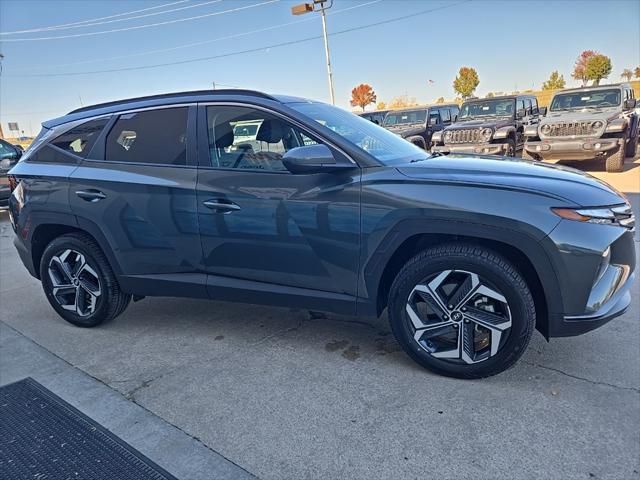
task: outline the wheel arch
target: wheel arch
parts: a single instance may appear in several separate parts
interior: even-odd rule
[[[121,275],[121,268],[109,244],[97,225],[91,221],[68,214],[53,214],[48,212],[42,214],[32,213],[31,218],[32,225],[35,225],[31,234],[31,257],[33,264],[35,275],[40,279],[40,264],[44,251],[49,243],[56,238],[62,235],[75,232],[87,234],[94,239],[106,256],[116,275]]]
[[[375,313],[379,316],[387,305],[389,291],[394,278],[405,263],[418,252],[436,245],[453,242],[471,243],[488,248],[505,257],[518,268],[529,286],[535,302],[537,315],[536,328],[548,338],[550,312],[559,312],[563,310],[559,283],[551,263],[543,248],[537,240],[519,232],[485,225],[461,224],[454,222],[430,222],[422,228],[415,225],[399,225],[389,232],[376,252],[371,257],[364,270],[364,279],[371,302],[375,304]]]

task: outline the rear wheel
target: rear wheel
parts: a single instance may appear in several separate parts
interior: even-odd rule
[[[44,251],[40,266],[40,276],[47,299],[59,315],[70,323],[82,327],[93,327],[110,320],[121,314],[127,308],[132,296],[121,292],[114,274],[103,252],[92,238],[83,233],[73,233],[61,236],[53,240]]]
[[[422,366],[442,375],[460,378],[481,378],[499,373],[515,363],[527,347],[535,326],[535,309],[532,296],[524,279],[508,261],[496,253],[482,247],[466,244],[450,244],[431,248],[416,255],[401,270],[391,287],[388,310],[391,326],[395,336],[407,354]]]

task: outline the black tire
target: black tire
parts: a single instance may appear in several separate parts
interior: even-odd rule
[[[398,274],[392,285],[389,296],[388,313],[392,330],[399,343],[408,355],[420,365],[438,374],[458,378],[468,379],[488,377],[506,370],[518,360],[527,347],[535,327],[536,317],[534,302],[526,282],[514,266],[500,255],[486,248],[464,243],[454,243],[433,247],[421,252],[408,261]],[[429,277],[446,270],[473,272],[493,285],[499,290],[507,301],[511,319],[511,324],[508,335],[495,354],[479,362],[468,364],[459,359],[446,359],[436,358],[414,339],[415,331],[407,313],[409,298],[415,287]]]
[[[634,138],[629,139],[625,149],[625,156],[628,158],[635,158],[638,142],[638,135],[636,135],[632,137]]]
[[[65,320],[79,327],[93,327],[112,320],[123,312],[130,303],[131,295],[122,292],[107,258],[92,237],[83,233],[71,233],[60,236],[51,241],[44,251],[40,264],[40,276],[45,294],[49,302],[57,313]],[[61,303],[54,294],[54,287],[50,268],[56,270],[57,262],[52,268],[52,259],[59,260],[68,251],[82,255],[86,264],[91,269],[91,277],[95,272],[97,281],[91,283],[98,289],[94,290],[99,293],[95,298],[93,309],[87,308],[84,315],[79,314],[77,309],[73,311],[64,308]],[[93,278],[81,278],[81,272],[76,275],[71,275],[76,286]],[[85,289],[84,298],[92,298]],[[76,287],[75,296],[79,295],[80,290]],[[66,277],[62,276],[61,283],[66,282]],[[72,304],[72,299],[67,302]],[[78,305],[77,299],[75,305]]]
[[[607,157],[605,162],[606,172],[611,173],[618,173],[623,171],[624,163],[624,147],[620,146],[614,153]]]
[[[516,144],[514,139],[510,138],[507,141],[507,149],[505,153],[505,156],[510,157],[515,157],[516,153]]]
[[[522,157],[523,159],[532,160],[539,160],[533,156],[527,151],[523,148],[522,153]]]
[[[410,137],[406,139],[411,142],[413,144],[426,151],[427,147],[427,146],[424,139],[421,137]]]

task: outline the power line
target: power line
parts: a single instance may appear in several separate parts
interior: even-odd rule
[[[4,75],[8,77],[55,77],[74,76],[128,71],[149,69],[175,65],[179,65],[204,61],[246,54],[281,47],[294,45],[323,38],[320,34],[315,36],[268,45],[262,46],[255,48],[221,54],[178,61],[147,65],[80,72],[58,73],[29,74],[13,75]],[[449,4],[404,15],[368,24],[342,30],[329,34],[329,36],[335,36],[370,28],[404,20],[471,2],[473,0],[464,0],[453,4]]]
[[[156,6],[112,15],[108,16],[85,20],[64,24],[17,31],[9,32],[0,32],[1,35],[9,35],[23,33],[30,33],[42,31],[54,30],[61,29],[72,26],[85,23],[99,21],[114,18],[147,11],[187,2],[189,0],[181,0],[163,4]]]
[[[49,66],[50,68],[54,68],[78,65],[130,58],[159,53],[164,53],[181,49],[194,47],[226,40],[234,39],[258,33],[261,33],[305,22],[314,21],[315,17],[307,17],[302,19],[252,30],[215,38],[203,41],[179,45],[172,47],[151,50],[124,55],[102,58],[94,58],[87,60]],[[384,0],[373,0],[371,1],[359,4],[342,9],[328,12],[327,15],[333,15],[368,6],[378,3]],[[34,67],[25,71],[36,70],[41,67]]]
[[[7,39],[1,40],[4,42],[37,41],[52,40],[83,37],[134,30],[171,24],[188,21],[240,11],[278,2],[281,0],[267,0],[256,4],[246,5],[241,7],[237,7],[223,11],[210,13],[197,16],[171,20],[160,22],[109,30],[94,32],[88,32],[68,35],[49,37],[19,38]]]
[[[111,23],[127,21],[153,16],[161,15],[169,13],[198,7],[220,2],[223,0],[211,0],[204,2],[175,8],[162,11],[143,14],[141,15],[131,16],[124,18],[120,18],[97,22],[89,23],[85,23],[56,28],[50,28],[39,30],[42,31],[48,31],[78,28],[82,28]],[[10,32],[8,33],[0,33],[0,35],[8,35],[13,34]]]

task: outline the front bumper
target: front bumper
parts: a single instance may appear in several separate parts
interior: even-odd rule
[[[474,154],[497,155],[504,155],[508,150],[508,143],[492,143],[470,144],[454,144],[433,146],[431,149],[432,152],[449,153],[465,153]]]
[[[524,151],[534,156],[540,157],[544,160],[591,160],[598,157],[609,156],[623,146],[623,138],[612,138],[594,139],[586,138],[584,139],[527,141],[524,146]]]

